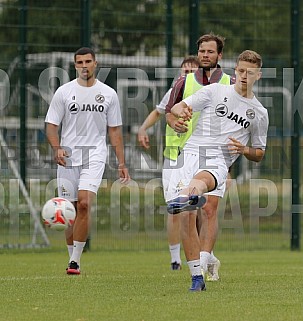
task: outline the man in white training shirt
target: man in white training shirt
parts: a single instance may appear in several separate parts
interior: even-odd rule
[[[265,153],[268,125],[268,112],[257,99],[252,91],[254,83],[261,78],[262,59],[259,54],[250,50],[246,50],[239,55],[235,69],[236,79],[235,85],[227,86],[219,84],[212,84],[206,87],[173,106],[171,112],[177,117],[181,117],[185,120],[191,119],[193,112],[201,112],[195,130],[184,146],[183,152],[178,157],[179,166],[171,180],[169,187],[170,199],[167,209],[172,215],[182,212],[182,241],[185,254],[192,277],[192,285],[189,291],[198,291],[205,290],[205,283],[201,271],[199,250],[200,251],[199,239],[196,228],[196,221],[197,209],[205,204],[206,199],[203,194],[223,185],[228,175],[228,169],[241,154],[249,160],[257,162],[261,161]],[[251,147],[245,146],[250,139]]]
[[[59,87],[52,99],[46,117],[46,135],[54,153],[55,160],[58,164],[57,175],[58,192],[59,196],[74,202],[77,214],[74,225],[66,231],[66,240],[70,258],[68,263],[67,274],[80,274],[80,260],[89,232],[89,226],[90,210],[102,180],[107,154],[106,136],[108,131],[110,141],[115,151],[118,163],[118,171],[121,182],[125,183],[130,179],[128,170],[125,166],[123,138],[121,128],[122,124],[120,106],[117,94],[113,89],[95,78],[97,63],[94,52],[91,48],[82,47],[74,55],[74,63],[77,74],[77,78]],[[61,125],[61,141],[58,132]]]

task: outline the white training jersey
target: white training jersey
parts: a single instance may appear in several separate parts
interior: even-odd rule
[[[204,156],[224,158],[227,167],[230,167],[239,155],[237,154],[230,154],[228,150],[229,136],[237,139],[241,144],[246,145],[250,139],[251,147],[265,149],[266,145],[268,125],[268,115],[267,111],[258,100],[254,97],[250,99],[243,97],[236,92],[235,85],[228,86],[216,83],[204,87],[191,96],[183,100],[188,105],[192,106],[194,112],[201,111],[195,130],[187,142],[184,148],[184,152],[188,151],[203,154]]]
[[[156,106],[157,111],[162,114],[165,114],[166,105],[168,104],[170,96],[172,89],[173,88],[170,88],[163,97],[159,104],[157,105]]]
[[[63,85],[55,92],[44,122],[58,125],[62,124],[60,146],[66,149],[69,155],[67,159],[68,165],[75,166],[86,164],[92,161],[106,161],[107,153],[106,137],[107,133],[107,126],[114,127],[122,125],[122,120],[119,101],[115,90],[98,80],[92,87],[85,87],[78,84],[77,79]]]

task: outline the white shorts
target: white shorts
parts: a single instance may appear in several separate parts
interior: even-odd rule
[[[177,160],[172,160],[165,158],[164,159],[164,160],[162,172],[162,180],[163,190],[165,201],[167,201],[167,195],[169,187],[170,181],[171,181],[171,177],[173,174],[177,169]]]
[[[104,171],[105,167],[105,163],[101,162],[93,162],[86,166],[78,166],[67,168],[58,165],[57,173],[58,196],[65,198],[71,201],[78,201],[78,190],[85,190],[90,191],[96,194],[101,184]]]
[[[180,155],[176,161],[165,159],[163,167],[162,180],[165,201],[167,202],[178,196],[179,192],[183,189],[188,186],[192,178],[198,173],[205,170],[211,173],[217,179],[217,188],[205,194],[206,195],[212,195],[220,197],[224,196],[226,185],[226,179],[228,174],[228,170],[224,162],[217,159],[211,159],[203,160],[198,154],[185,152]],[[208,166],[201,166],[201,164],[205,164]]]

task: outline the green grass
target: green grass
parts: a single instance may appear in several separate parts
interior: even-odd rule
[[[169,271],[169,251],[93,251],[82,254],[82,274],[78,276],[66,276],[65,271],[68,255],[63,251],[46,250],[32,253],[8,252],[0,253],[0,294],[1,300],[0,321],[67,321],[193,321],[204,320],[213,321],[300,320],[302,316],[303,289],[302,266],[302,254],[298,252],[282,251],[216,251],[222,263],[219,282],[207,283],[207,291],[200,293],[189,293],[190,279],[188,268],[184,262],[182,271]]]
[[[82,274],[78,276],[67,276],[64,271],[67,264],[67,252],[64,246],[64,234],[46,230],[52,245],[51,249],[22,250],[10,250],[0,249],[0,321],[181,321],[272,321],[302,320],[303,284],[302,253],[289,251],[290,243],[290,223],[288,211],[282,212],[282,197],[279,197],[277,210],[274,214],[253,220],[250,203],[250,188],[243,186],[239,190],[239,200],[228,203],[219,214],[219,233],[216,245],[216,254],[223,264],[220,271],[221,281],[207,284],[207,291],[202,293],[189,293],[190,279],[188,268],[184,262],[182,271],[174,272],[169,270],[169,257],[165,222],[166,218],[163,197],[159,190],[152,207],[147,205],[141,190],[139,200],[131,205],[127,195],[122,197],[120,206],[110,203],[110,190],[103,191],[94,212],[91,236],[92,242],[91,252],[83,254],[82,263]],[[31,242],[33,230],[28,214],[15,212],[13,217],[2,210],[0,217],[0,244],[22,244]],[[266,207],[268,202],[267,195],[260,197],[260,206]]]

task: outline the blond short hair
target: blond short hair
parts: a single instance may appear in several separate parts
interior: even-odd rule
[[[262,67],[262,59],[261,54],[260,56],[257,52],[250,50],[245,50],[238,56],[237,61],[237,65],[238,65],[240,61],[244,61],[249,62],[255,64],[260,68]]]

